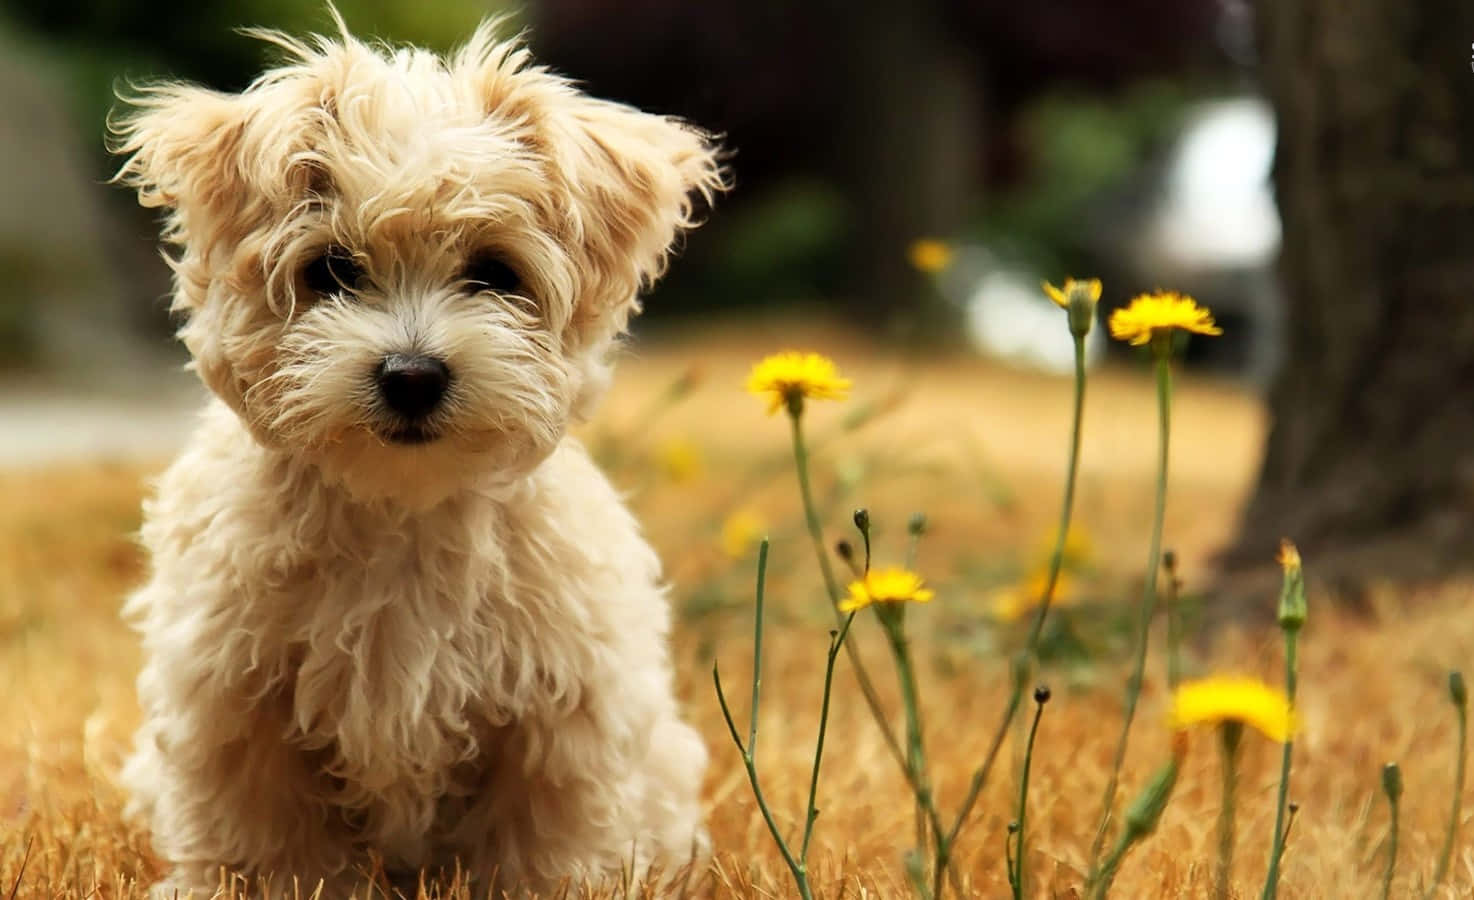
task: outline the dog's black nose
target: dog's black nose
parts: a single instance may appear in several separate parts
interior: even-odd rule
[[[376,373],[378,388],[387,406],[395,412],[411,419],[422,418],[434,410],[442,399],[450,380],[450,371],[442,360],[429,356],[392,354],[383,359]]]

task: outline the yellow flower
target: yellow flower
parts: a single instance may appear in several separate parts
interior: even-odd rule
[[[930,238],[922,238],[912,242],[907,251],[908,260],[915,268],[924,273],[935,274],[945,269],[952,263],[953,251],[947,244],[939,240]]]
[[[925,603],[934,598],[934,592],[924,586],[922,578],[912,571],[897,566],[883,569],[872,569],[860,580],[854,581],[849,585],[847,597],[839,602],[840,612],[853,612],[875,603]]]
[[[794,413],[801,411],[804,398],[832,400],[845,400],[852,382],[840,376],[834,362],[821,354],[786,351],[766,357],[754,366],[746,382],[747,391],[756,396],[768,395],[770,400],[768,414],[773,414],[786,405]]]
[[[703,468],[703,461],[699,447],[689,440],[682,438],[676,438],[666,442],[659,448],[658,457],[660,468],[675,483],[683,483],[691,480],[700,475]]]
[[[1062,568],[1066,570],[1080,568],[1088,565],[1093,555],[1093,542],[1087,530],[1076,523],[1067,533],[1062,552]],[[1040,578],[1046,573],[1055,547],[1057,531],[1050,531],[1036,546],[1035,556],[1041,569]]]
[[[1295,716],[1285,693],[1253,678],[1227,677],[1214,677],[1200,680],[1184,682],[1174,692],[1169,717],[1170,727],[1177,732],[1199,725],[1235,721],[1254,727],[1273,741],[1284,742],[1290,739],[1295,729]]]
[[[1175,330],[1181,330],[1207,335],[1221,335],[1222,331],[1214,322],[1210,310],[1200,306],[1190,297],[1171,292],[1138,295],[1129,305],[1112,313],[1109,324],[1112,337],[1136,345],[1147,345],[1154,337],[1166,335]]]
[[[1072,278],[1066,278],[1062,288],[1058,288],[1047,282],[1042,282],[1042,287],[1047,296],[1058,306],[1065,309],[1069,309],[1071,296],[1078,292],[1085,296],[1092,305],[1099,301],[1102,291],[1102,283],[1097,279],[1087,279],[1079,281]]]
[[[1287,574],[1293,571],[1299,571],[1302,567],[1302,561],[1296,545],[1287,538],[1281,538],[1280,549],[1276,559]]]
[[[724,521],[721,532],[721,545],[725,554],[732,559],[741,559],[747,556],[753,544],[760,540],[767,528],[766,520],[752,508],[743,508],[734,512]]]
[[[1029,575],[1021,583],[997,589],[991,596],[991,612],[997,621],[1008,623],[1019,621],[1027,613],[1037,607],[1042,599],[1048,580],[1048,566]],[[1076,599],[1066,574],[1062,571],[1057,578],[1051,608],[1074,606]]]

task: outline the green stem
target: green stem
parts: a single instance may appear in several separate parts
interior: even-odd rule
[[[755,764],[755,747],[758,731],[757,727],[761,676],[761,640],[765,599],[765,584],[768,543],[765,539],[760,546],[755,606],[752,700],[749,734],[745,745],[739,733],[725,696],[719,673],[719,664],[713,664],[713,677],[720,708],[734,743],[739,750],[755,800],[771,835],[791,873],[803,900],[812,900],[805,863],[794,857],[782,835],[762,792]]]
[[[1093,867],[1086,882],[1085,889],[1090,900],[1101,900],[1108,893],[1122,861],[1133,846],[1143,840],[1154,832],[1174,789],[1181,761],[1180,751],[1174,748],[1174,756],[1150,780],[1136,799],[1127,809],[1124,818],[1124,826],[1113,849],[1098,867]]]
[[[932,806],[933,800],[926,767],[920,705],[914,669],[904,631],[904,607],[892,611],[876,608],[889,641],[895,662],[903,703],[906,726],[906,762],[910,781],[915,786],[918,848],[918,858],[924,858],[927,848],[927,810]]]
[[[768,539],[764,538],[760,543],[758,559],[758,572],[756,585],[753,648],[753,673],[751,693],[750,720],[747,747],[747,752],[755,754],[757,736],[760,698],[762,656],[762,642],[765,602],[765,587],[769,545]]]
[[[1025,679],[1028,670],[1027,661],[1014,665],[1013,686],[1005,712],[995,732],[989,749],[983,761],[973,775],[968,791],[951,827],[937,846],[937,871],[934,876],[934,896],[940,896],[941,870],[947,866],[952,848],[975,803],[987,781],[1004,739],[1022,701]]]
[[[817,507],[813,498],[809,472],[809,459],[801,425],[801,412],[789,407],[789,415],[796,472],[807,526],[832,609],[838,620],[844,615],[838,610],[841,594],[830,560]],[[855,645],[847,641],[844,646],[865,699],[886,743],[898,763],[904,768],[905,760],[899,742],[888,724],[881,702]]]
[[[732,738],[739,749],[753,794],[770,834],[792,874],[801,897],[805,900],[813,900],[808,883],[805,868],[791,853],[764,797],[756,770],[754,757],[743,745],[726,701],[720,678],[718,664],[713,665],[713,676],[720,707]]]
[[[1026,643],[1031,655],[1036,655],[1046,617],[1051,607],[1060,574],[1071,521],[1077,477],[1086,384],[1085,353],[1085,335],[1074,335],[1075,376],[1071,434],[1066,477],[1059,524],[1045,585]]]
[[[1160,565],[1162,534],[1165,509],[1170,429],[1171,384],[1170,367],[1170,341],[1158,339],[1153,341],[1159,422],[1159,450],[1153,523],[1136,644],[1136,655],[1132,674],[1128,682],[1123,724],[1114,755],[1112,770],[1103,797],[1101,815],[1089,856],[1093,868],[1103,846],[1114,806],[1121,768],[1123,764],[1144,678],[1150,624],[1155,610],[1157,571]]]
[[[1047,694],[1036,692],[1036,710],[1027,740],[1020,786],[1016,819],[1019,828],[1016,835],[1017,851],[1014,858],[1014,874],[1010,880],[1013,887],[1014,900],[1022,900],[1024,888],[1025,851],[1027,820],[1027,799],[1033,749]]]
[[[1228,900],[1235,838],[1235,812],[1237,785],[1237,755],[1243,732],[1243,724],[1236,721],[1225,721],[1220,727],[1223,772],[1222,777],[1222,797],[1218,823],[1218,853],[1216,869],[1214,896],[1217,900]]]
[[[814,501],[810,481],[807,450],[801,425],[802,408],[788,407],[796,472],[806,523],[833,611],[837,619],[842,620],[844,614],[837,609],[841,596],[827,550],[817,506]],[[929,793],[914,779],[901,746],[887,720],[882,703],[854,642],[845,641],[843,645],[871,715],[897,763],[905,773],[912,789],[918,798],[925,796],[927,813],[933,833],[941,847],[942,825]]]
[[[1181,681],[1182,670],[1181,651],[1181,612],[1179,603],[1181,583],[1177,575],[1174,554],[1169,550],[1164,556],[1163,567],[1166,571],[1166,587],[1164,599],[1168,655],[1167,662],[1168,669],[1167,680],[1169,690],[1175,690]]]
[[[1287,834],[1285,823],[1291,774],[1293,736],[1285,741],[1282,749],[1281,772],[1276,804],[1276,811],[1270,860],[1265,884],[1261,896],[1262,900],[1276,900],[1280,874],[1280,866]],[[1297,687],[1297,656],[1298,628],[1284,628],[1286,670],[1286,696],[1293,710]]]
[[[1387,789],[1385,794],[1388,798],[1390,814],[1388,845],[1388,858],[1383,877],[1381,896],[1382,900],[1388,900],[1391,894],[1391,887],[1395,873],[1398,851],[1399,829],[1399,810],[1400,790]]]
[[[1097,874],[1092,882],[1089,897],[1093,900],[1103,900],[1108,894],[1121,863],[1138,838],[1129,831],[1125,831],[1119,837],[1116,844],[1100,865]]]
[[[1459,826],[1466,770],[1467,712],[1465,705],[1456,702],[1458,726],[1457,754],[1454,789],[1450,817],[1433,880],[1425,895],[1426,900],[1431,900],[1447,874]]]
[[[845,641],[855,613],[851,613],[846,616],[843,624],[832,636],[827,658],[819,724],[806,812],[806,822],[799,857],[800,862],[806,867],[808,852],[815,822],[819,812],[816,803],[821,761],[823,755],[832,690],[833,675],[840,648]]]

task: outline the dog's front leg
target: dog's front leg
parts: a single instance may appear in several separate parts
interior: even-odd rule
[[[352,850],[342,823],[325,801],[301,751],[285,741],[284,719],[267,704],[239,696],[222,696],[199,670],[198,658],[191,665],[157,653],[149,660],[139,680],[146,717],[136,737],[136,749],[123,769],[123,780],[134,798],[129,810],[141,816],[153,832],[156,849],[172,869],[153,890],[154,897],[211,897],[221,885],[244,878],[253,891],[269,882],[272,896],[293,896],[294,878],[306,897],[323,881],[322,899],[346,898],[358,877],[349,870]]]
[[[582,703],[570,713],[527,716],[510,729],[497,766],[488,772],[480,792],[449,835],[457,856],[467,864],[480,889],[550,891],[565,882],[575,885],[617,878],[641,879],[653,861],[669,874],[708,849],[708,841],[701,826],[700,787],[708,755],[695,731],[679,719],[667,689],[651,692],[651,682],[626,671],[586,688]]]

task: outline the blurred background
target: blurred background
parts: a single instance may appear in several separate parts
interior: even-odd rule
[[[1303,548],[1403,530],[1400,550],[1435,541],[1439,566],[1458,562],[1468,519],[1474,423],[1444,389],[1474,358],[1464,288],[1474,286],[1459,235],[1469,235],[1470,73],[1464,70],[1474,13],[1452,2],[1355,1],[1295,0],[1254,5],[1244,0],[950,0],[787,3],[776,0],[534,0],[515,6],[475,0],[341,0],[338,7],[355,33],[448,49],[487,15],[505,15],[507,32],[526,28],[537,56],[598,94],[687,119],[724,136],[736,182],[649,300],[636,337],[710,332],[773,314],[839,324],[901,354],[947,354],[1045,373],[1069,370],[1070,340],[1037,286],[1070,274],[1104,279],[1103,316],[1138,292],[1161,286],[1189,293],[1213,310],[1226,335],[1188,347],[1187,370],[1269,402],[1268,455],[1239,540],[1223,558],[1264,558],[1281,532],[1295,532]],[[261,25],[297,33],[332,30],[323,4],[290,0],[6,0],[0,8],[0,412],[0,461],[45,462],[73,452],[162,453],[178,441],[196,388],[174,374],[183,358],[171,339],[154,217],[106,181],[115,168],[102,143],[116,86],[167,75],[238,91],[272,59],[267,47],[235,29]],[[1090,353],[1096,364],[1135,364],[1096,329]],[[1222,463],[1253,474],[1261,450],[1257,431],[1243,458]]]
[[[1213,364],[1262,381],[1272,369],[1278,332],[1268,267],[1278,246],[1279,226],[1268,190],[1273,118],[1253,85],[1252,14],[1244,4],[1211,0],[1058,3],[1039,8],[1012,1],[865,4],[550,0],[502,9],[494,3],[346,0],[340,10],[357,32],[446,50],[489,14],[508,14],[507,32],[527,27],[538,56],[599,94],[682,117],[725,136],[737,182],[648,305],[647,323],[793,304],[841,311],[846,318],[911,339],[936,340],[961,322],[980,351],[1019,356],[1025,364],[1068,368],[1070,356],[1018,327],[1039,304],[1038,281],[1065,272],[1096,273],[1122,290],[1161,283],[1196,292],[1229,325],[1230,341],[1203,344]],[[103,152],[104,123],[117,85],[166,75],[239,91],[271,60],[267,46],[236,31],[253,24],[302,33],[332,29],[318,2],[73,2],[11,3],[6,23],[5,211],[0,337],[10,366],[64,361],[84,322],[109,345],[126,340],[151,345],[169,329],[159,310],[168,285],[153,246],[156,227],[124,191],[99,188],[117,164]],[[941,241],[950,253],[939,285],[927,276],[944,261],[907,258],[917,240]]]

